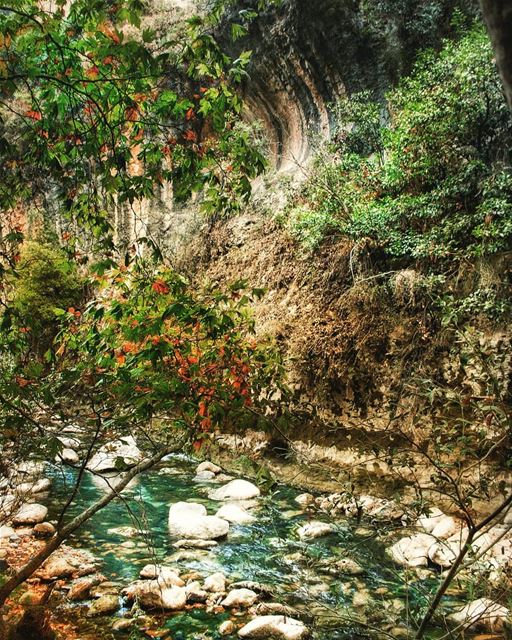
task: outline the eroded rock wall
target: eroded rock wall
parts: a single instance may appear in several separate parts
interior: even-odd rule
[[[476,2],[455,0],[314,0],[284,0],[262,14],[251,26],[249,35],[232,48],[226,36],[225,46],[235,54],[244,48],[254,51],[245,90],[249,119],[258,119],[263,122],[271,143],[272,157],[277,168],[292,170],[309,158],[315,136],[326,135],[335,124],[330,114],[330,105],[346,94],[366,90],[378,97],[403,74],[410,69],[417,51],[426,47],[437,47],[443,37],[452,30],[451,21],[455,8],[466,14],[476,14]],[[238,4],[249,7],[256,3],[249,1]]]

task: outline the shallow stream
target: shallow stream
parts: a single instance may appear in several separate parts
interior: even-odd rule
[[[437,584],[437,575],[420,581],[413,572],[405,573],[386,558],[383,542],[376,541],[377,534],[382,535],[384,526],[366,522],[357,523],[354,519],[336,520],[336,533],[310,541],[301,541],[296,534],[297,528],[312,519],[332,522],[329,517],[303,511],[294,500],[299,491],[288,486],[278,486],[258,500],[258,505],[252,512],[256,517],[255,524],[232,525],[227,539],[209,551],[195,549],[181,550],[174,549],[167,528],[168,510],[172,503],[183,500],[202,502],[212,515],[223,504],[207,499],[208,490],[218,487],[218,483],[193,481],[196,463],[184,457],[174,456],[152,471],[143,475],[123,493],[123,499],[110,504],[85,524],[70,542],[74,546],[90,550],[99,561],[99,570],[110,580],[117,581],[122,588],[137,577],[144,564],[155,562],[179,567],[181,573],[195,571],[205,576],[221,570],[230,581],[251,580],[271,586],[274,593],[273,601],[290,605],[315,618],[317,624],[313,637],[319,640],[336,640],[375,637],[375,630],[386,630],[406,622],[411,612],[417,613]],[[160,626],[170,629],[172,640],[218,639],[217,627],[230,616],[230,612],[207,614],[204,609],[196,608],[163,617]],[[102,495],[107,488],[101,478],[87,473],[78,497],[66,518],[79,513]],[[54,471],[54,483],[50,500],[50,518],[57,516],[74,483],[73,472],[59,470]],[[348,557],[356,561],[364,570],[360,575],[352,576],[329,570],[336,561]],[[91,622],[98,640],[113,638],[105,620]],[[142,633],[132,632],[130,639],[147,637]],[[139,532],[131,536],[128,528],[136,528]],[[433,630],[429,638],[439,637],[439,632]],[[240,623],[246,619],[246,613],[240,612]]]

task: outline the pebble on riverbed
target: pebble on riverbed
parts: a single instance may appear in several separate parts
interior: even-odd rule
[[[120,604],[119,601],[119,597],[115,595],[106,595],[102,596],[91,604],[87,612],[87,616],[91,617],[110,614],[116,612],[119,608]]]
[[[236,629],[235,624],[230,620],[226,620],[219,626],[218,631],[220,635],[225,636],[234,634],[234,633]]]
[[[332,533],[335,531],[335,527],[332,524],[318,521],[311,521],[298,529],[297,532],[299,538],[305,540],[318,538]]]

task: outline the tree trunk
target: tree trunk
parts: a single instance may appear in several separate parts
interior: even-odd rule
[[[512,109],[512,0],[480,0],[483,16],[489,32],[495,53],[496,61],[503,85],[506,98],[510,109]]]

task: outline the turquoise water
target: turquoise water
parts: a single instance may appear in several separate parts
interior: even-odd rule
[[[306,542],[301,542],[296,534],[297,527],[314,518],[329,521],[328,517],[304,513],[293,500],[299,491],[287,486],[279,486],[258,500],[259,506],[252,512],[258,519],[251,525],[232,525],[227,539],[211,550],[175,550],[167,531],[168,506],[180,500],[202,502],[212,515],[223,504],[208,499],[207,491],[220,485],[212,482],[197,483],[192,480],[196,462],[177,455],[141,477],[123,493],[123,499],[115,501],[91,518],[70,541],[73,546],[90,550],[100,561],[100,570],[107,578],[125,585],[137,578],[141,568],[150,561],[178,566],[182,572],[196,571],[205,577],[216,571],[222,571],[230,581],[250,580],[270,585],[275,593],[273,601],[288,604],[314,616],[320,625],[313,636],[321,640],[340,640],[372,637],[374,630],[390,621],[385,608],[392,599],[398,599],[414,609],[435,586],[436,580],[416,582],[410,577],[404,583],[404,575],[385,557],[383,546],[375,542],[374,529],[366,523],[364,531],[352,520],[337,520],[335,534]],[[171,629],[173,640],[217,637],[215,630],[229,614],[206,613],[203,609],[194,609],[180,614],[166,615],[161,624]],[[65,519],[73,517],[104,494],[105,487],[99,478],[86,474],[77,498]],[[50,509],[50,516],[56,518],[74,483],[74,473],[54,470]],[[364,568],[364,574],[355,577],[339,574],[332,577],[320,565],[349,556]],[[371,594],[372,602],[363,618],[361,610],[352,606],[354,594],[364,588]],[[135,527],[139,533],[130,537],[123,535],[122,527]],[[364,625],[348,621],[346,617],[360,619]],[[379,593],[385,587],[388,593]]]

